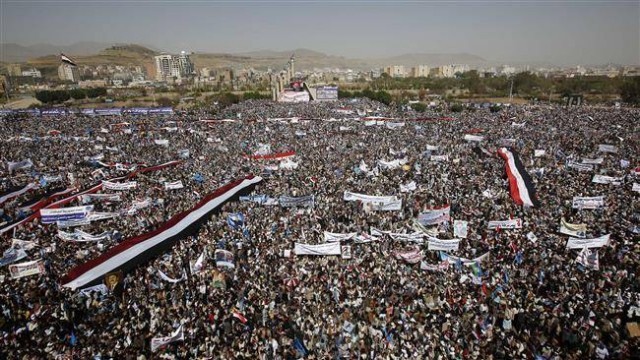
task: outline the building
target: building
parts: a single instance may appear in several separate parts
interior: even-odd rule
[[[429,75],[430,69],[428,66],[424,65],[419,65],[417,66],[412,68],[410,77],[428,77]]]
[[[185,77],[194,73],[194,67],[187,53],[183,51],[181,54],[176,56],[168,54],[164,54],[155,56],[156,70],[156,81],[180,80]]]
[[[31,68],[31,69],[23,71],[22,70],[21,76],[25,77],[40,78],[42,77],[41,72],[38,70],[34,68]]]
[[[20,64],[8,64],[7,67],[7,71],[9,76],[22,76],[22,72]]]
[[[392,65],[386,67],[384,72],[390,76],[390,77],[399,78],[405,77],[406,75],[404,66],[400,65]]]
[[[192,75],[195,71],[194,66],[190,59],[189,55],[184,51],[183,51],[176,57],[176,61],[180,70],[180,71],[183,76]]]
[[[164,54],[156,56],[155,55],[156,71],[156,81],[166,81],[170,76],[172,60],[173,56],[168,54]]]
[[[77,67],[75,66],[70,65],[66,64],[61,64],[58,68],[58,75],[60,80],[65,81],[78,82],[80,79],[79,73]]]
[[[79,81],[77,85],[81,88],[89,88],[106,87],[108,83],[104,80],[87,80],[83,81]]]

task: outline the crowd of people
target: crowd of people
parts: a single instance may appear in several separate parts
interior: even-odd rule
[[[0,197],[32,183],[35,187],[0,203],[0,247],[7,260],[0,269],[0,354],[9,359],[77,358],[84,359],[625,359],[638,358],[639,340],[631,325],[640,321],[640,189],[640,112],[636,109],[569,108],[550,106],[512,106],[495,113],[484,110],[426,116],[363,99],[322,103],[282,104],[259,100],[243,102],[221,110],[215,117],[197,114],[96,117],[73,115],[42,117],[6,115],[0,121]],[[150,232],[225,184],[251,174],[262,177],[250,196],[230,200],[192,235],[179,240],[172,248],[125,273],[117,286],[85,291],[66,287],[60,281],[68,271],[136,235]],[[64,207],[92,203],[96,212],[118,215],[64,229],[62,224],[44,224],[25,207],[47,194],[66,189],[78,192],[135,170],[177,160],[181,162],[131,177],[138,185],[130,190],[99,190],[117,197],[80,197]],[[501,146],[513,149],[532,178],[539,204],[534,207],[517,205],[511,195],[503,159],[495,154]],[[349,255],[295,255],[294,244],[325,244],[325,234],[358,234],[340,241],[352,251]],[[586,225],[585,238],[611,237],[606,245],[589,249],[567,249],[568,236],[557,231],[561,222]],[[403,201],[400,210],[381,211],[359,201],[344,201],[345,191],[374,196],[394,196]],[[454,239],[454,221],[465,220],[469,226],[456,251],[429,251],[428,239]],[[416,222],[421,213],[449,205],[449,215],[433,227]],[[8,269],[13,265],[41,259],[42,271],[15,279]],[[574,208],[573,197],[604,196],[604,205],[594,209]],[[59,236],[78,229],[87,234],[110,234],[95,241],[81,241]],[[488,221],[522,219],[521,229],[488,228]],[[313,203],[282,207],[277,198],[313,196]],[[232,252],[234,266],[218,266],[215,250]],[[605,184],[591,182],[595,174],[618,179]],[[397,255],[408,251],[419,252],[417,263]],[[181,181],[183,188],[167,190],[163,183]],[[231,214],[243,214],[240,224],[229,222]],[[613,145],[616,151],[601,152],[600,144]],[[195,259],[203,259],[200,271],[192,271]],[[152,348],[153,338],[172,338]],[[419,233],[421,241],[397,235]],[[18,249],[28,256],[12,262]],[[579,261],[586,250],[591,261]],[[253,201],[260,197],[276,201]],[[568,165],[586,163],[584,168]]]

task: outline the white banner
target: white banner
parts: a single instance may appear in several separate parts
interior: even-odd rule
[[[185,188],[181,180],[178,181],[170,182],[165,182],[164,185],[165,190],[172,190]]]
[[[587,224],[572,224],[568,223],[563,219],[561,219],[561,223],[560,225],[559,232],[563,234],[578,238],[585,238],[586,236]]]
[[[90,222],[103,220],[108,219],[115,218],[120,216],[120,214],[115,212],[93,212],[89,214],[87,218]]]
[[[158,271],[158,275],[159,275],[161,279],[170,283],[176,283],[186,280],[186,273],[183,271],[181,278],[176,279],[172,278],[167,275],[162,271],[159,268]]]
[[[180,341],[184,341],[183,325],[179,325],[181,326],[173,332],[171,336],[167,337],[152,338],[151,343],[151,351],[154,352],[159,348],[167,344],[174,342]]]
[[[324,244],[314,245],[298,243],[296,242],[294,246],[294,253],[297,255],[316,255],[320,256],[327,255],[341,255],[341,247],[339,242],[333,242]]]
[[[605,184],[617,185],[621,185],[623,178],[619,177],[613,177],[601,175],[597,174],[593,176],[592,183]]]
[[[73,232],[75,233],[70,233],[58,230],[58,237],[66,241],[83,242],[88,242],[99,241],[107,239],[111,237],[111,232],[106,231],[98,235],[93,235],[77,229]]]
[[[445,258],[446,261],[447,259],[450,263],[452,262],[456,263],[459,259],[463,266],[467,266],[468,267],[481,262],[488,259],[490,254],[490,252],[486,252],[486,253],[480,256],[473,259],[468,259],[460,257],[455,256],[450,254],[444,254]],[[441,257],[442,255],[444,253],[441,253]]]
[[[334,233],[324,231],[324,241],[327,242],[337,242],[349,240],[353,239],[358,234],[356,233]]]
[[[447,161],[449,160],[449,156],[447,155],[431,155],[430,159],[432,162],[436,162]]]
[[[393,201],[382,203],[377,203],[369,202],[364,204],[364,208],[373,211],[400,211],[402,208],[402,201],[401,199]]]
[[[415,246],[414,248],[404,251],[398,251],[394,252],[394,257],[397,259],[402,260],[410,264],[415,264],[423,260],[424,256],[419,248],[420,247]]]
[[[514,219],[513,219],[501,221],[489,221],[488,225],[488,229],[493,230],[500,228],[501,230],[510,229],[518,229],[522,228],[522,220],[518,218]]]
[[[102,201],[116,202],[120,202],[121,200],[120,194],[86,194],[80,196],[80,199],[83,204],[87,204],[92,202],[93,200]]]
[[[371,236],[378,237],[383,235],[387,235],[391,237],[395,241],[408,242],[423,243],[423,239],[425,235],[423,232],[416,232],[409,234],[398,233],[394,233],[390,231],[383,231],[375,228],[371,228],[370,232]]]
[[[383,203],[395,201],[397,200],[397,196],[374,196],[363,194],[349,192],[345,190],[343,198],[346,201],[360,201],[366,203],[366,202]]]
[[[44,224],[48,224],[60,221],[78,220],[82,220],[86,218],[89,212],[93,210],[92,204],[87,206],[81,206],[64,208],[54,209],[40,209],[41,221]]]
[[[157,145],[168,147],[169,144],[169,140],[167,139],[157,139],[153,142]]]
[[[439,224],[450,219],[450,206],[448,205],[442,208],[430,210],[426,210],[418,215],[418,220],[421,225],[426,226],[430,226]]]
[[[573,197],[572,207],[575,209],[597,209],[605,206],[604,201],[604,196],[599,196],[595,197]]]
[[[541,157],[546,155],[546,150],[540,150],[536,149],[535,151],[534,149],[534,157]]]
[[[427,243],[428,245],[428,250],[454,251],[458,250],[460,239],[442,240],[434,238],[429,238]]]
[[[468,222],[466,221],[458,220],[454,220],[453,228],[454,230],[454,237],[459,238],[467,238],[468,232]]]
[[[17,249],[19,249],[30,250],[34,248],[39,245],[36,242],[32,241],[22,240],[13,238],[11,247]]]
[[[618,151],[617,147],[613,145],[603,144],[599,144],[598,147],[598,152],[613,153],[617,153]]]
[[[57,226],[60,229],[79,226],[89,225],[92,222],[87,218],[79,220],[55,221]]]
[[[590,164],[582,164],[573,162],[569,162],[565,165],[568,167],[579,171],[580,172],[588,172],[593,170],[594,168],[594,166]]]
[[[400,186],[400,191],[401,193],[405,193],[409,192],[414,191],[417,189],[417,185],[415,181],[412,181],[408,183],[403,185],[402,183]]]
[[[403,158],[401,159],[396,159],[391,161],[379,160],[378,161],[379,166],[383,169],[385,169],[392,170],[400,167],[408,163],[408,159],[407,158]]]
[[[43,262],[39,260],[34,260],[36,261],[31,261],[17,264],[9,265],[9,271],[11,278],[16,279],[27,276],[42,274],[46,271],[45,270]]]
[[[571,249],[595,248],[603,247],[609,245],[610,239],[610,234],[608,234],[597,238],[587,239],[583,239],[571,238],[567,241],[566,248]]]
[[[389,129],[393,129],[400,128],[405,126],[405,123],[403,122],[386,122],[386,128]]]
[[[108,289],[106,285],[104,284],[99,284],[87,288],[81,289],[80,292],[81,294],[86,296],[90,296],[92,292],[98,292],[103,295],[105,295],[108,293]]]
[[[593,165],[598,165],[602,164],[604,160],[603,158],[591,159],[583,158],[582,160],[582,164]]]
[[[118,191],[133,189],[137,187],[137,183],[136,181],[132,181],[123,183],[118,183],[107,181],[102,181],[102,185],[104,189],[111,190],[120,190]]]
[[[633,182],[632,191],[636,192],[640,192],[640,183],[634,183]]]
[[[31,168],[33,165],[32,161],[29,159],[25,160],[16,162],[7,162],[8,171],[11,173],[15,170],[17,170]]]
[[[472,142],[480,142],[484,140],[484,138],[483,136],[479,136],[467,134],[464,136],[464,140]]]

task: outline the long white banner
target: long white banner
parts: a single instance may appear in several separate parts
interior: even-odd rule
[[[500,228],[501,229],[518,229],[522,228],[522,220],[518,218],[514,219],[513,219],[501,221],[489,221],[488,225],[488,229],[493,230]]]
[[[352,239],[357,236],[357,233],[334,233],[324,231],[324,241],[327,242],[337,242],[344,241]]]
[[[622,182],[623,178],[619,177],[615,177],[607,176],[597,174],[595,175],[594,175],[592,179],[592,183],[605,184],[620,185]]]
[[[372,203],[374,206],[373,210],[389,210],[391,211],[396,210],[400,210],[402,206],[402,200],[394,196],[374,196],[363,194],[356,193],[345,191],[343,198],[346,201],[360,201],[364,203]]]
[[[454,251],[458,250],[460,239],[443,240],[432,238],[428,238],[428,250]]]
[[[117,190],[119,191],[133,189],[137,187],[137,183],[136,181],[132,181],[123,183],[118,183],[107,181],[102,181],[102,185],[104,189],[111,190]]]
[[[333,242],[322,244],[316,245],[304,244],[296,242],[294,246],[294,253],[297,255],[316,255],[320,256],[327,255],[341,255],[341,248],[339,242]]]
[[[588,239],[584,239],[570,238],[567,242],[566,246],[568,249],[572,249],[593,248],[598,248],[604,246],[609,245],[610,239],[610,234],[609,234],[596,238]]]
[[[383,235],[387,235],[391,237],[395,241],[423,243],[423,239],[425,235],[423,232],[416,232],[409,234],[398,233],[394,233],[390,231],[383,231],[375,228],[371,228],[370,232],[371,236],[378,237]]]
[[[464,136],[464,140],[474,142],[480,142],[484,140],[484,138],[483,136],[479,136],[467,134]]]
[[[52,209],[40,209],[41,221],[44,224],[48,224],[58,222],[73,220],[82,220],[86,218],[89,213],[93,210],[93,205],[87,206],[81,206],[64,208]]]
[[[604,196],[599,196],[595,197],[573,197],[572,207],[575,209],[596,209],[604,207]]]

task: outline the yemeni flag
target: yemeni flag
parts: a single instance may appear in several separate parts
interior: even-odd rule
[[[202,224],[206,222],[212,214],[219,210],[226,202],[251,191],[254,186],[263,180],[258,176],[249,176],[224,185],[202,199],[194,208],[175,215],[156,230],[125,240],[98,257],[73,268],[60,280],[63,286],[73,289],[81,288],[96,284],[108,273],[119,270],[126,272],[153,259],[167,251],[177,242],[197,232]]]
[[[234,308],[232,311],[232,316],[241,322],[241,323],[246,324],[248,320],[246,318],[238,309]]]
[[[509,181],[510,195],[516,204],[533,207],[539,206],[540,204],[536,197],[536,191],[531,177],[524,167],[517,153],[509,148],[503,148],[498,149],[498,154],[505,162],[505,169]]]
[[[61,59],[61,62],[65,64],[73,66],[77,66],[77,64],[72,59],[65,55],[66,54],[61,53],[60,55]]]

